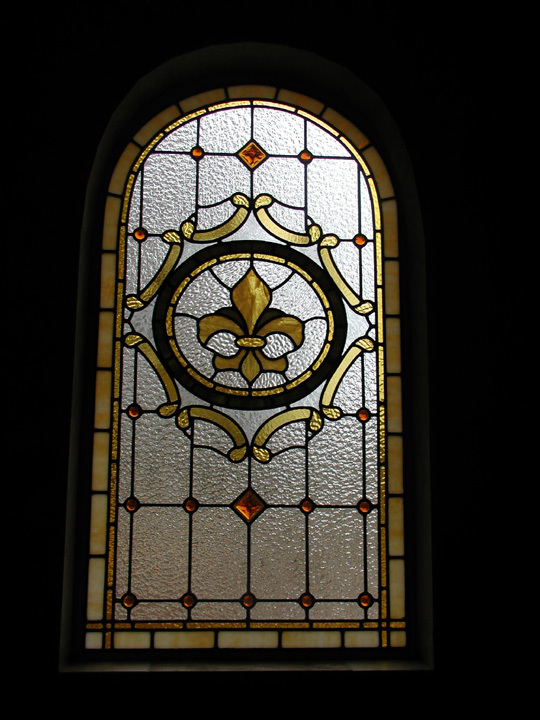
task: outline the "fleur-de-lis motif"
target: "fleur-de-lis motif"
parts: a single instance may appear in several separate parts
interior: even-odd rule
[[[231,291],[232,306],[224,308],[214,314],[203,316],[198,323],[198,334],[201,344],[206,345],[212,337],[220,333],[231,333],[235,338],[235,344],[239,351],[231,356],[225,356],[217,352],[213,362],[217,370],[238,370],[250,384],[263,372],[272,372],[283,373],[288,367],[287,353],[277,358],[270,358],[262,352],[267,343],[267,336],[278,333],[288,336],[297,349],[304,341],[303,325],[296,317],[287,315],[276,309],[268,308],[271,298],[270,290],[266,284],[252,268]]]

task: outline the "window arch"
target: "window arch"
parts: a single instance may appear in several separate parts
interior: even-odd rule
[[[316,658],[322,651],[351,659],[410,657],[416,646],[405,564],[401,331],[397,202],[392,181],[378,150],[357,126],[322,101],[273,85],[229,85],[194,95],[168,106],[133,134],[111,174],[104,205],[92,454],[89,524],[88,592],[73,618],[80,655],[115,661],[127,654],[137,657],[206,652],[213,657],[256,650],[280,661],[308,647]]]

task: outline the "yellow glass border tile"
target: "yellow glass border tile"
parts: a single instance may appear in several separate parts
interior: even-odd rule
[[[145,145],[160,131],[166,126],[176,121],[180,116],[179,108],[174,105],[172,105],[154,117],[148,122],[133,136],[133,140],[140,145]]]
[[[108,432],[94,432],[92,468],[92,491],[106,491],[108,488],[109,462],[110,436]]]
[[[251,630],[253,631],[220,631],[218,634],[218,646],[223,649],[276,649],[279,645],[279,633],[275,631]]]
[[[87,632],[85,636],[85,648],[91,650],[98,650],[102,649],[103,645],[103,634],[100,632]]]
[[[204,92],[185,99],[179,102],[179,105],[183,112],[187,114],[204,106],[226,101],[227,99],[225,91],[223,88],[216,88],[216,89]]]
[[[115,251],[117,247],[118,235],[118,227],[120,219],[121,209],[121,198],[109,195],[106,200],[105,207],[103,229],[102,249],[105,250]]]
[[[390,433],[402,433],[402,402],[401,379],[399,376],[388,376],[387,381],[387,428]]]
[[[87,614],[88,621],[98,621],[103,619],[104,613],[104,606],[103,608],[105,581],[106,564],[104,558],[90,558],[88,572]]]
[[[403,492],[403,439],[401,435],[390,435],[387,442],[388,452],[388,492],[394,494],[399,494]]]
[[[91,499],[90,543],[90,555],[102,555],[106,552],[107,529],[107,507],[108,499],[106,494],[94,494]]]
[[[346,631],[344,634],[344,644],[346,648],[374,648],[379,647],[380,641],[379,632],[375,630],[365,630],[361,631]]]
[[[323,113],[321,117],[332,125],[345,135],[351,143],[352,142],[360,150],[369,144],[369,140],[361,130],[338,112],[332,108],[327,108]]]
[[[111,311],[101,311],[99,317],[98,340],[98,347],[97,366],[103,368],[112,368],[113,362],[113,348],[114,326],[114,313]]]
[[[150,632],[138,631],[120,631],[114,633],[113,643],[115,649],[149,649],[151,646],[151,641],[152,637]]]
[[[207,631],[194,631],[190,632],[168,631],[159,631],[154,634],[154,647],[157,649],[208,649],[214,647],[215,639],[214,631],[209,630]]]
[[[227,88],[227,93],[231,99],[247,98],[274,99],[276,95],[277,89],[276,87],[263,85],[235,85]]]
[[[111,409],[110,404],[112,388],[112,372],[108,370],[99,370],[96,374],[96,388],[95,411],[95,428],[105,430],[110,428],[111,422]]]
[[[282,648],[337,648],[341,647],[341,633],[338,631],[301,631],[285,630],[282,635]]]
[[[386,349],[386,368],[388,373],[398,374],[401,373],[401,325],[399,317],[386,317],[386,327],[385,337]]]
[[[375,179],[381,200],[388,198],[394,197],[394,189],[386,166],[381,156],[374,146],[371,146],[362,151],[362,154],[369,166]]]
[[[398,228],[398,218],[397,203],[395,199],[389,199],[381,201],[384,235],[384,253],[385,257],[397,258],[399,255]]]
[[[398,260],[387,260],[384,262],[385,286],[385,291],[384,295],[385,299],[385,310],[387,315],[400,315],[399,268]]]
[[[403,498],[399,497],[390,497],[388,501],[388,547],[390,556],[404,556],[404,517]]]
[[[293,105],[308,111],[316,115],[320,115],[324,108],[324,104],[321,102],[305,95],[303,95],[297,92],[284,89],[280,89],[278,96],[279,101]]]
[[[131,141],[125,148],[116,165],[111,178],[108,189],[108,192],[116,195],[120,195],[123,193],[127,177],[132,166],[140,152],[140,147]]]
[[[390,559],[389,563],[389,593],[390,615],[390,619],[401,619],[405,617],[405,564],[403,559]]]
[[[112,253],[102,252],[101,271],[100,300],[100,309],[114,309],[114,305],[116,289],[116,254]]]

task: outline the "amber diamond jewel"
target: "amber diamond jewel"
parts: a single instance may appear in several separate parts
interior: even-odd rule
[[[238,157],[251,169],[253,169],[266,159],[267,156],[265,152],[252,140],[238,152]]]
[[[248,523],[250,523],[264,510],[265,506],[264,502],[256,493],[251,490],[247,490],[233,503],[233,507],[242,518]]]

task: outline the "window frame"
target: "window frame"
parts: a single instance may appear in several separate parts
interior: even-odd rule
[[[114,115],[100,146],[89,184],[83,227],[76,347],[74,395],[69,488],[61,662],[62,669],[112,669],[108,662],[103,665],[75,652],[74,648],[80,640],[76,623],[86,607],[86,572],[76,560],[73,548],[86,545],[90,520],[88,510],[81,500],[87,492],[92,453],[87,408],[93,407],[99,274],[103,210],[108,189],[121,175],[122,162],[114,164],[131,136],[142,146],[154,133],[166,115],[156,117],[154,113],[189,95],[191,89],[252,85],[253,78],[261,78],[260,92],[264,96],[267,85],[301,89],[306,96],[321,98],[343,118],[347,117],[364,131],[381,154],[395,188],[400,226],[400,248],[403,366],[403,416],[405,452],[405,490],[407,498],[406,516],[416,521],[406,523],[407,563],[407,599],[413,609],[412,618],[411,648],[389,660],[380,659],[378,653],[363,653],[361,659],[346,658],[348,668],[378,667],[382,662],[393,669],[432,667],[431,570],[429,516],[429,452],[423,237],[419,206],[411,165],[397,129],[380,99],[351,73],[308,53],[280,48],[280,62],[268,65],[272,50],[269,46],[241,45],[212,48],[175,59],[140,81]],[[295,659],[305,669],[315,669],[318,663],[332,661],[338,668],[345,660],[339,653],[325,651],[321,653],[295,653]],[[220,651],[218,662],[234,662],[235,656]],[[262,659],[256,652],[241,651],[252,663]],[[289,658],[278,655],[272,663],[290,663]],[[120,653],[112,665],[116,667],[126,658]]]

